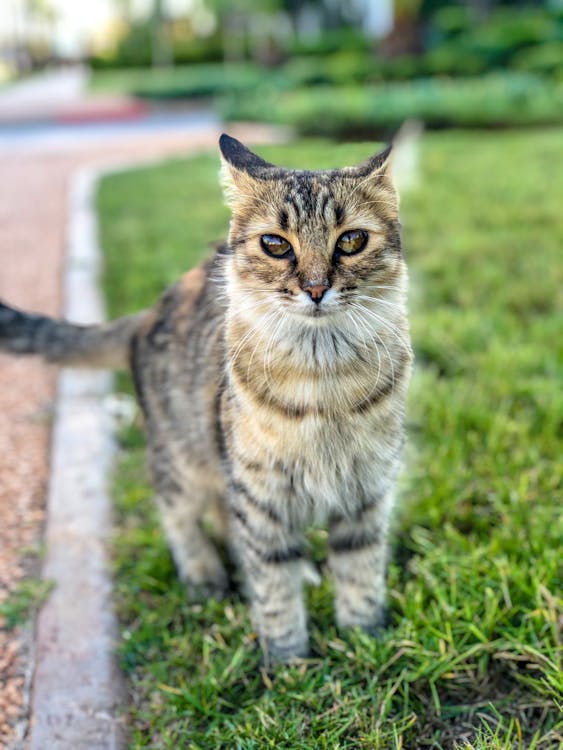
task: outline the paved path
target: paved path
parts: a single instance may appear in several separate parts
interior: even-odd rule
[[[102,93],[93,95],[87,92],[89,72],[84,66],[43,72],[23,81],[0,89],[0,146],[10,146],[10,141],[25,139],[24,145],[36,147],[43,144],[38,139],[44,130],[50,131],[55,130],[69,131],[72,137],[72,124],[94,122],[101,125],[105,122],[132,121],[143,119],[151,109],[146,103],[138,99],[120,94]]]
[[[83,101],[88,75],[86,68],[76,67],[64,70],[50,71],[34,76],[21,82],[6,87],[0,90],[0,122],[8,119],[21,121],[27,118],[47,118],[64,108],[76,105]]]
[[[120,141],[125,143],[143,138],[151,139],[156,136],[184,140],[192,134],[197,135],[206,130],[216,130],[219,126],[219,121],[213,113],[205,109],[189,109],[178,111],[157,110],[122,118],[123,107],[119,102],[112,105],[115,119],[86,121],[78,124],[70,122],[31,120],[25,123],[13,122],[0,124],[0,159],[14,148],[28,152],[43,152],[48,150],[81,151],[91,148],[97,149],[103,144],[113,147]]]
[[[52,315],[60,314],[63,308],[62,291],[70,180],[80,167],[108,165],[117,161],[151,160],[174,154],[186,154],[197,149],[216,147],[218,129],[196,119],[191,125],[174,129],[148,128],[98,140],[91,138],[81,141],[79,135],[67,143],[59,140],[41,144],[13,143],[0,154],[0,297],[17,306]],[[55,368],[37,360],[0,355],[0,602],[29,574],[38,574],[39,558],[30,556],[30,551],[40,552],[45,514],[45,502],[49,473],[50,428],[56,392],[57,374]],[[0,748],[22,748],[29,729],[28,722],[34,645],[29,630],[3,631],[0,623]],[[271,140],[271,131],[254,127],[240,135],[250,141]],[[48,721],[49,717],[38,716],[35,721]],[[40,658],[44,644],[37,649]]]
[[[41,152],[46,149],[81,149],[130,138],[150,137],[154,134],[174,136],[200,132],[204,128],[218,128],[218,119],[210,109],[189,103],[151,104],[141,100],[118,94],[87,94],[88,71],[83,67],[44,73],[0,91],[0,155],[15,148]]]

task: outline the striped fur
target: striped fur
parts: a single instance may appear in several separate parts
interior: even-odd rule
[[[254,621],[267,659],[284,661],[309,652],[302,588],[307,569],[304,529],[313,522],[329,526],[329,567],[335,583],[337,623],[342,626],[360,626],[371,631],[381,625],[384,609],[388,529],[403,440],[403,413],[412,360],[406,311],[407,274],[400,243],[397,197],[389,176],[389,150],[358,167],[317,172],[287,170],[269,165],[232,138],[221,137],[225,191],[233,213],[228,240],[205,265],[188,273],[166,292],[153,309],[127,321],[85,330],[81,345],[67,323],[49,322],[67,362],[72,348],[93,363],[97,349],[119,341],[124,352],[123,330],[127,330],[132,371],[146,419],[151,471],[163,524],[179,574],[192,593],[222,594],[228,581],[217,552],[200,525],[207,513],[222,527],[245,578]],[[25,342],[25,313],[15,329],[0,319],[0,345],[13,351],[33,351],[32,340]],[[334,253],[337,238],[351,228],[368,232],[368,243],[361,253],[348,257]],[[280,234],[292,244],[293,254],[284,260],[266,255],[259,242],[261,234]],[[320,285],[328,288],[318,305],[306,291]],[[36,349],[50,356],[47,344]]]

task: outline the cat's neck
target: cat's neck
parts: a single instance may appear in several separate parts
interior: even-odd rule
[[[262,401],[280,405],[297,413],[321,413],[332,414],[352,409],[385,385],[395,380],[398,363],[409,360],[410,352],[407,327],[402,318],[391,323],[388,319],[379,328],[353,323],[344,316],[329,316],[321,322],[300,321],[299,316],[285,314],[274,317],[266,313],[251,320],[243,311],[232,310],[227,319],[226,339],[227,347],[227,366],[235,385],[259,396]]]

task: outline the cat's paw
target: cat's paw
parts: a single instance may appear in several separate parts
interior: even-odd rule
[[[184,582],[186,594],[188,602],[201,604],[211,599],[220,601],[224,599],[228,596],[230,589],[227,581],[207,581],[196,583],[189,581]]]
[[[270,638],[264,638],[260,639],[263,653],[264,664],[268,670],[278,664],[287,664],[309,656],[310,650],[308,638],[304,638],[290,642],[283,642]]]
[[[185,586],[188,601],[192,603],[202,603],[210,599],[222,600],[228,595],[230,588],[227,573],[217,559],[206,564],[200,563],[197,567],[192,564],[189,571],[184,570],[180,577]]]
[[[388,612],[386,606],[379,606],[375,611],[369,612],[362,612],[346,610],[337,613],[337,625],[339,629],[346,630],[357,628],[362,630],[369,635],[376,638],[381,637],[388,625]]]

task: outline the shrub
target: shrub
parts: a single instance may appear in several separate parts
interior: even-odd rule
[[[459,41],[449,41],[432,49],[421,58],[420,65],[425,72],[430,75],[436,74],[443,75],[465,76],[478,74],[486,71],[488,67],[486,58],[472,49],[460,49]]]
[[[317,37],[303,38],[296,37],[292,39],[288,46],[288,54],[298,56],[323,56],[344,51],[359,53],[369,51],[372,42],[358,29],[348,27],[348,28],[326,31]]]
[[[437,10],[434,14],[432,20],[432,24],[438,34],[443,37],[448,38],[455,36],[470,29],[471,25],[471,16],[468,8],[460,6],[445,6]]]
[[[299,133],[338,137],[373,137],[397,128],[406,120],[412,118],[422,119],[429,128],[454,126],[471,127],[502,127],[560,123],[563,119],[563,85],[545,82],[533,76],[521,74],[495,74],[484,78],[456,80],[422,79],[417,81],[366,87],[321,88],[249,97],[230,97],[222,101],[221,110],[225,119],[262,120],[294,127]]]
[[[553,75],[563,81],[563,41],[554,41],[543,45],[530,48],[523,50],[517,54],[512,62],[512,66],[518,69],[538,74],[547,75]]]
[[[108,73],[110,86],[104,86],[103,77],[98,81],[97,88],[120,88],[120,82],[125,79],[128,92],[141,98],[160,99],[186,99],[213,96],[228,93],[237,94],[243,91],[255,91],[264,79],[264,73],[256,66],[245,63],[225,65],[221,63],[211,63],[206,65],[188,66],[173,68],[155,69],[148,71],[115,71]]]
[[[508,65],[513,56],[521,49],[547,43],[556,39],[561,33],[561,26],[556,17],[545,10],[531,10],[499,9],[492,14],[486,23],[475,25],[455,39],[459,56],[472,55],[480,57],[488,69],[496,68]]]

